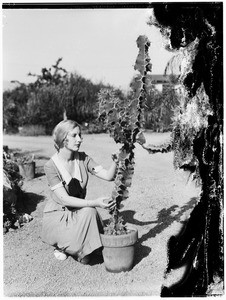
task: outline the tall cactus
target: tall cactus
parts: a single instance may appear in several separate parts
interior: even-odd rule
[[[100,92],[98,96],[99,104],[99,120],[103,122],[105,126],[109,131],[111,136],[114,138],[115,142],[123,144],[121,150],[125,150],[127,154],[126,158],[118,162],[116,177],[115,178],[115,184],[112,193],[112,199],[116,201],[116,205],[114,209],[109,212],[112,216],[111,221],[111,233],[118,234],[124,232],[125,228],[124,226],[120,227],[122,225],[119,213],[120,203],[128,197],[128,187],[131,187],[132,178],[134,171],[134,151],[136,139],[136,136],[144,124],[144,111],[148,86],[148,78],[147,73],[151,71],[151,65],[148,53],[150,42],[146,36],[139,36],[137,40],[137,44],[139,51],[135,64],[134,69],[138,71],[138,75],[135,75],[131,100],[124,102],[117,97],[115,92],[111,90],[103,89]]]

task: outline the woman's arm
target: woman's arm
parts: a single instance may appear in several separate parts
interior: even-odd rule
[[[116,171],[117,165],[115,161],[113,161],[109,169],[108,170],[104,169],[104,168],[100,170],[100,171],[95,174],[96,177],[97,175],[97,177],[107,181],[112,181],[114,178]]]
[[[110,208],[116,204],[112,201],[111,201],[110,197],[101,197],[96,199],[90,200],[86,200],[79,198],[71,196],[69,196],[64,187],[60,187],[53,191],[55,194],[61,201],[63,205],[75,208],[91,207]]]
[[[116,173],[117,165],[120,160],[124,160],[128,154],[120,149],[117,153],[113,154],[112,155],[113,162],[108,170],[104,169],[102,169],[98,172],[95,175],[100,178],[108,181],[112,181],[114,178]]]

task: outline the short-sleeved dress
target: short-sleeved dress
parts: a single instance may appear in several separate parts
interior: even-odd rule
[[[50,187],[50,196],[44,209],[42,229],[42,241],[63,250],[70,255],[82,258],[102,246],[99,233],[103,231],[103,224],[101,218],[96,209],[91,207],[77,208],[72,208],[64,206],[60,199],[54,194],[54,189],[60,186],[64,186],[68,194],[72,196],[84,199],[86,195],[86,188],[88,180],[88,172],[95,175],[101,167],[90,157],[83,152],[78,152],[77,166],[79,166],[80,180],[72,177],[67,171],[63,164],[56,160],[58,154],[56,154],[45,164],[44,168],[48,184]]]

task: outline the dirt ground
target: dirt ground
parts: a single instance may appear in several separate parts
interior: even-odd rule
[[[19,149],[35,154],[36,164],[36,176],[33,180],[25,181],[23,189],[27,194],[26,206],[27,212],[33,216],[33,220],[18,229],[10,231],[4,235],[3,254],[3,264],[4,296],[37,297],[49,296],[53,297],[60,296],[159,296],[162,284],[169,285],[178,280],[183,274],[183,269],[176,270],[165,280],[164,275],[167,264],[167,242],[170,236],[178,233],[188,218],[198,200],[200,189],[188,178],[188,174],[183,171],[173,170],[173,153],[161,154],[150,154],[137,144],[135,151],[135,172],[130,190],[130,196],[124,203],[121,212],[126,222],[137,227],[139,240],[136,246],[134,268],[130,271],[116,274],[107,272],[102,260],[95,261],[90,265],[83,265],[77,262],[71,257],[64,261],[55,260],[52,247],[42,242],[40,236],[41,231],[43,210],[47,200],[48,188],[42,165],[55,153],[51,137],[26,137],[6,135],[3,138],[3,145],[7,145],[11,149]],[[119,148],[107,134],[98,135],[84,135],[84,141],[80,151],[84,151],[105,167],[109,166],[111,162],[111,153]],[[113,183],[106,182],[92,176],[89,181],[87,199],[111,194]],[[168,132],[161,134],[146,134],[147,140],[153,144],[159,144],[169,138]],[[105,210],[99,209],[102,218],[107,219],[108,215]]]

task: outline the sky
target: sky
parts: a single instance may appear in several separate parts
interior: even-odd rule
[[[106,84],[110,84],[123,89],[127,89],[135,73],[134,66],[138,51],[136,41],[139,35],[146,35],[151,43],[149,50],[149,54],[153,67],[152,74],[163,74],[166,64],[173,55],[164,49],[164,40],[156,27],[147,25],[148,19],[151,13],[151,9],[91,9],[2,9],[2,38],[3,80],[9,81],[16,80],[26,83],[34,81],[33,77],[26,75],[30,72],[33,74],[40,74],[43,67],[49,68],[61,57],[63,58],[60,65],[69,72],[75,72],[96,83],[101,81]]]

